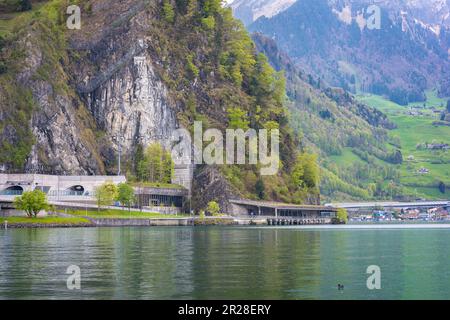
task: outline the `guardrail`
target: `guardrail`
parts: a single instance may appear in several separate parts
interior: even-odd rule
[[[47,195],[50,197],[54,197],[61,196],[65,197],[68,196],[90,196],[94,196],[94,194],[92,193],[81,191],[72,191],[68,190],[60,191],[52,190],[54,191],[49,191]]]
[[[19,190],[4,190],[0,192],[0,195],[7,196],[19,196],[23,194],[23,191]]]

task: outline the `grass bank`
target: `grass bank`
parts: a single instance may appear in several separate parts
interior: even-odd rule
[[[9,227],[41,227],[59,226],[63,227],[82,226],[88,226],[92,223],[87,219],[80,217],[75,217],[71,218],[65,217],[50,217],[39,217],[35,218],[23,217],[0,217],[0,224],[3,228],[6,220]]]
[[[132,210],[130,211],[126,210],[112,209],[106,210],[99,210],[101,211],[93,210],[67,210],[66,213],[74,216],[81,217],[86,217],[96,219],[164,219],[185,218],[190,216],[188,215],[171,215],[158,213],[154,213],[144,212]]]

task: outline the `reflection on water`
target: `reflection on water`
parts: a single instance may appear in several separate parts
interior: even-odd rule
[[[450,299],[450,249],[450,232],[445,230],[306,230],[295,228],[219,228],[177,228],[113,228],[0,230],[0,299],[215,299]],[[379,265],[382,272],[382,291],[369,291],[366,286],[367,275],[366,270],[369,265]],[[66,270],[71,265],[78,265],[81,269],[81,290],[68,291]],[[345,284],[344,292],[337,291],[337,283]]]

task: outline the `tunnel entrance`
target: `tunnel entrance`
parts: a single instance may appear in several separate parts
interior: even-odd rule
[[[19,186],[12,186],[7,188],[2,191],[1,190],[1,194],[6,195],[22,195],[24,191],[23,187]]]
[[[76,185],[71,187],[67,190],[72,194],[81,195],[83,195],[85,191],[85,188],[82,186],[80,185]]]

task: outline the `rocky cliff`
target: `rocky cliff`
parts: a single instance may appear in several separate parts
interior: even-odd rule
[[[279,174],[267,180],[265,197],[272,200],[303,201],[294,195],[299,187],[290,183],[289,174],[296,157],[296,138],[287,124],[287,115],[283,106],[284,90],[281,76],[272,69],[263,57],[257,55],[254,45],[241,25],[233,19],[230,10],[221,8],[219,0],[184,1],[104,0],[81,0],[77,2],[81,10],[81,29],[70,30],[66,27],[68,0],[51,0],[11,21],[11,28],[2,36],[5,40],[0,56],[0,61],[8,67],[0,73],[0,161],[2,170],[66,174],[117,174],[118,152],[122,149],[123,172],[133,172],[133,157],[137,145],[145,145],[157,141],[168,147],[169,137],[174,129],[181,127],[191,130],[194,120],[202,121],[205,128],[217,128],[223,130],[231,125],[230,111],[236,111],[255,129],[277,126],[281,132],[282,169]],[[244,166],[239,168],[222,168],[217,171],[223,181],[218,188],[232,190],[235,197],[255,197],[255,182],[259,174],[258,166]],[[208,188],[209,193],[220,194],[220,190]]]

